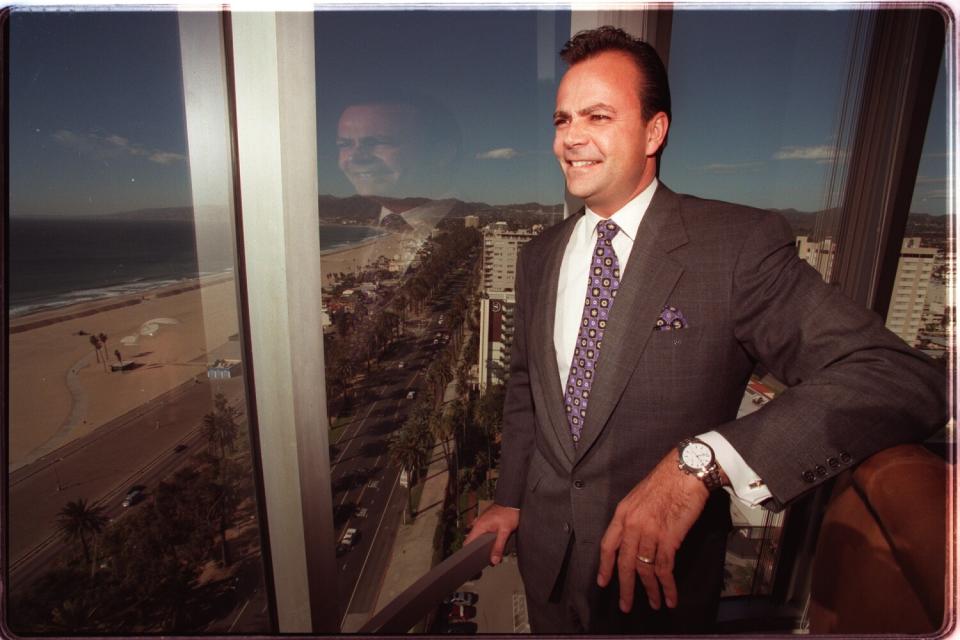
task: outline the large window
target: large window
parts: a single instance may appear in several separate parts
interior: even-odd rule
[[[13,10],[6,23],[9,110],[7,250],[6,576],[6,621],[14,632],[39,635],[173,633],[354,632],[394,597],[460,547],[472,522],[492,499],[498,471],[503,396],[513,344],[516,260],[523,245],[571,212],[552,150],[554,99],[564,67],[556,54],[569,35],[594,19],[647,29],[668,60],[674,112],[659,179],[674,191],[781,211],[796,231],[798,253],[829,279],[835,273],[844,199],[865,82],[874,11],[762,11],[576,12],[549,10],[319,10],[310,14]],[[950,64],[943,65],[919,170],[887,317],[887,326],[936,357],[945,356],[955,312],[949,290],[954,269],[945,216],[951,212],[946,139]],[[791,514],[749,508],[733,500],[724,592],[727,605],[758,599],[802,606],[815,524],[790,538]],[[527,633],[526,600],[514,553],[462,586],[460,616],[449,605],[413,628],[425,632]],[[740,416],[773,402],[783,385],[758,368],[741,402]],[[797,607],[775,622],[776,630],[800,627]]]
[[[7,225],[9,289],[7,460],[7,623],[14,632],[56,635],[82,633],[266,632],[271,628],[264,579],[256,484],[245,390],[246,370],[238,301],[230,201],[196,201],[191,186],[177,16],[172,13],[68,13],[16,11],[10,17],[10,195]],[[214,138],[214,143],[229,149],[227,137]]]
[[[335,533],[338,540],[338,601],[343,631],[351,631],[460,544],[471,521],[489,501],[497,464],[500,404],[511,339],[514,277],[517,249],[562,216],[563,182],[550,151],[553,136],[550,118],[559,71],[556,52],[569,32],[569,15],[552,12],[320,12],[316,14],[317,122],[325,345]],[[523,591],[513,563],[508,594]],[[505,619],[490,630],[515,631]]]

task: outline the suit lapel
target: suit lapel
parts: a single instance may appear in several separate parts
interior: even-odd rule
[[[567,244],[577,222],[585,214],[582,210],[562,222],[566,227],[560,231],[546,250],[539,258],[543,261],[543,277],[536,300],[532,322],[539,329],[533,333],[538,337],[527,348],[535,360],[537,370],[541,373],[539,385],[534,385],[533,391],[537,405],[547,409],[547,417],[558,446],[563,452],[572,468],[576,455],[563,406],[562,391],[554,342],[554,334],[558,283],[561,264]]]
[[[679,199],[674,193],[660,184],[638,230],[603,339],[604,346],[595,378],[581,440],[576,450],[576,462],[582,459],[604,429],[642,354],[658,317],[683,271],[682,265],[669,255],[670,251],[688,242],[679,212]]]

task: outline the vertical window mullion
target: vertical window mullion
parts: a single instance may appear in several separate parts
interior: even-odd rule
[[[338,627],[334,589],[335,564],[321,320],[321,282],[318,217],[315,83],[314,79],[313,16],[309,13],[233,13],[230,18],[236,111],[236,135],[247,292],[265,500],[271,535],[271,555],[274,575],[283,577],[275,582],[279,632],[336,632]]]

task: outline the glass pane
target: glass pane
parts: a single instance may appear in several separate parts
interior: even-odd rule
[[[888,327],[909,344],[916,346],[946,365],[949,325],[955,313],[947,294],[953,261],[948,239],[949,207],[947,184],[948,139],[947,135],[948,113],[946,64],[941,64],[925,138],[919,168],[886,323]]]
[[[675,11],[668,63],[674,115],[660,178],[675,191],[781,211],[796,232],[798,252],[823,274],[828,274],[833,252],[825,221],[842,190],[844,157],[843,143],[852,134],[847,104],[855,104],[859,89],[863,34],[862,16],[856,12],[720,11]],[[749,508],[733,499],[730,509],[735,528],[729,537],[724,596],[770,594],[784,514]],[[756,410],[777,395],[783,385],[759,369],[746,390],[738,417]]]
[[[248,424],[230,201],[215,202],[193,207],[177,14],[168,12],[38,12],[15,10],[10,18],[10,153],[9,248],[9,450],[7,623],[17,634],[96,634],[265,632],[269,630],[254,470]],[[228,137],[217,142],[229,150]]]
[[[338,598],[345,632],[354,630],[379,608],[461,545],[468,525],[490,498],[498,451],[497,435],[511,330],[515,263],[519,246],[562,217],[563,182],[552,155],[552,114],[559,67],[557,52],[569,33],[569,14],[525,11],[319,12],[316,17],[319,181],[324,305],[331,321],[324,328],[331,435],[331,456],[339,571]],[[477,605],[483,611],[511,610],[511,593],[524,594],[514,562],[510,589]],[[481,631],[514,631],[504,623]]]

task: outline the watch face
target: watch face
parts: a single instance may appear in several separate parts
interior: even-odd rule
[[[695,469],[703,469],[709,466],[713,461],[713,453],[709,446],[703,443],[697,442],[692,442],[684,447],[681,454],[681,461],[688,467]]]

